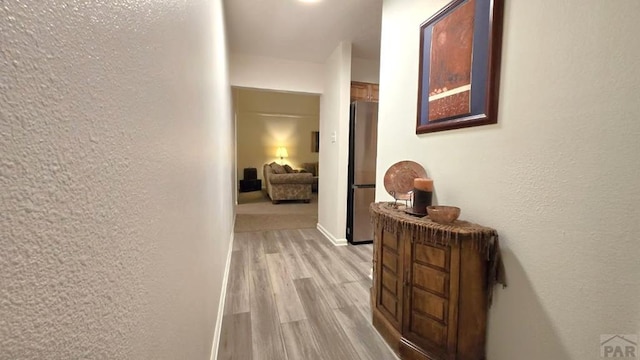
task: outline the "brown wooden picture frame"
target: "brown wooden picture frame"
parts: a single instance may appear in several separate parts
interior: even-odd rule
[[[434,132],[497,123],[497,119],[503,22],[504,0],[454,0],[421,24],[419,77],[416,134]],[[455,27],[455,16],[451,16],[464,6],[473,7],[472,24],[466,23],[473,32],[469,39],[468,31],[464,34],[470,41],[471,60],[461,59],[469,62],[468,69],[464,68],[463,75],[468,76],[468,84],[449,91],[447,87],[430,90],[430,84],[451,79],[458,80],[457,73],[431,73],[431,57],[438,56],[434,71],[438,71],[443,67],[450,67],[450,63],[456,59],[447,59],[447,47],[437,48],[437,54],[433,53],[433,40],[434,28],[443,18],[449,21],[447,26]],[[442,36],[441,27],[436,29],[436,35]],[[434,102],[444,100],[449,102],[443,105]],[[437,46],[444,43],[439,36]],[[450,102],[455,102],[460,105],[457,109]],[[436,95],[435,91],[443,91]]]

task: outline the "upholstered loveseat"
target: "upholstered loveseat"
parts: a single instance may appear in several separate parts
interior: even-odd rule
[[[312,185],[314,178],[311,173],[303,172],[297,172],[289,167],[280,165],[276,163],[272,163],[263,165],[263,176],[268,194],[274,204],[278,204],[281,200],[302,200],[307,203],[311,200],[312,192]]]
[[[312,192],[317,192],[318,190],[318,179],[319,171],[318,162],[312,162],[308,163],[303,163],[300,165],[302,169],[301,171],[305,171],[310,173],[314,176],[314,181],[312,185]]]

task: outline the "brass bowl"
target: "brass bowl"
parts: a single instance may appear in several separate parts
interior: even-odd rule
[[[435,222],[440,223],[446,224],[454,222],[458,218],[460,214],[460,208],[452,206],[427,206],[427,212],[430,219]]]

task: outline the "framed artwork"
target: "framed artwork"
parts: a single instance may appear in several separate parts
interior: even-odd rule
[[[418,103],[416,134],[497,123],[497,118],[504,0],[453,0],[421,25]]]
[[[312,131],[311,134],[311,152],[319,152],[319,131]]]

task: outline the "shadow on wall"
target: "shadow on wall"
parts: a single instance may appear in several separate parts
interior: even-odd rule
[[[563,346],[560,339],[553,326],[552,322],[539,300],[523,268],[518,260],[510,250],[503,248],[502,254],[506,270],[508,288],[503,289],[499,286],[494,289],[493,305],[489,310],[489,315],[487,351],[487,359],[494,359],[501,360],[505,359],[534,360],[547,359],[551,360],[570,359],[568,352]],[[594,351],[598,351],[598,339],[594,339]],[[514,298],[506,300],[507,296]],[[596,352],[593,358],[597,358]],[[501,298],[506,298],[502,302]]]

